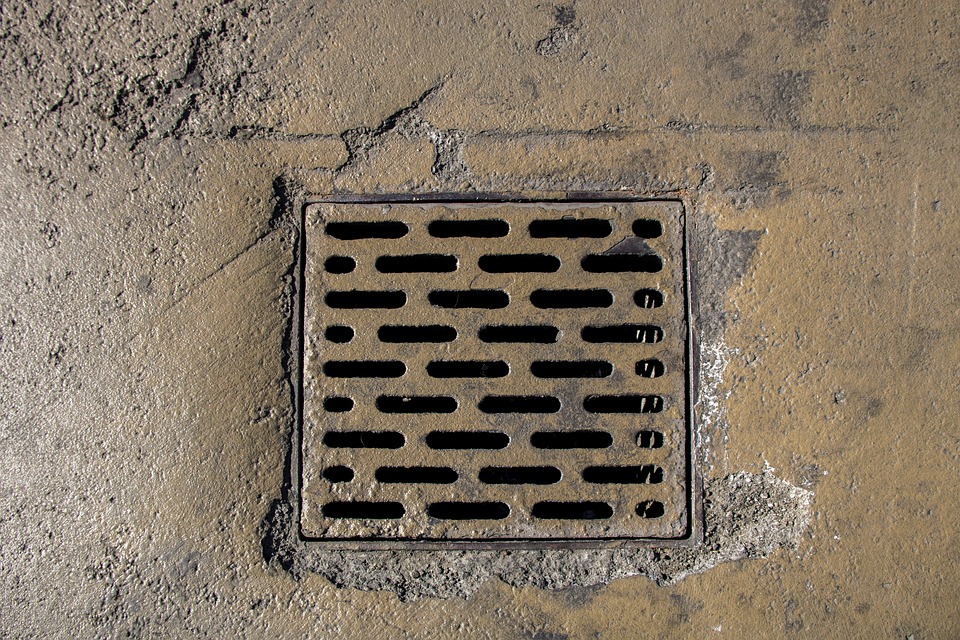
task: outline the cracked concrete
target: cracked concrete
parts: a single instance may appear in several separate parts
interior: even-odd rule
[[[958,574],[956,337],[957,203],[957,8],[947,3],[774,2],[752,7],[684,0],[636,7],[607,2],[482,4],[241,2],[65,3],[54,1],[0,5],[0,151],[0,257],[0,635],[21,637],[226,636],[545,638],[628,637],[957,637]],[[294,405],[289,384],[291,295],[295,232],[287,215],[306,194],[438,193],[567,193],[604,191],[683,199],[698,246],[700,362],[698,389],[707,543],[695,549],[415,556],[307,553],[288,538],[283,491]]]

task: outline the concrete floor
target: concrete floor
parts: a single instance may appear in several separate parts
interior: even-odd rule
[[[533,3],[529,2],[161,2],[0,4],[0,474],[0,635],[7,637],[626,638],[779,637],[960,638],[959,396],[960,358],[960,135],[960,8],[954,2],[723,1]],[[513,565],[495,557],[432,561],[346,557],[306,559],[274,549],[294,412],[290,384],[290,275],[295,253],[291,212],[305,194],[614,191],[683,199],[706,249],[697,267],[706,287],[698,418],[704,480],[722,505],[746,508],[747,484],[760,481],[780,517],[739,523],[716,548],[669,567],[663,555],[534,557]]]

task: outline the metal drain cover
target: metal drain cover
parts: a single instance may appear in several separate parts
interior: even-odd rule
[[[421,202],[390,203],[322,202],[308,205],[305,211],[302,320],[301,534],[310,540],[481,543],[679,539],[689,534],[691,485],[687,414],[687,292],[682,205],[676,201],[628,202],[475,203]]]

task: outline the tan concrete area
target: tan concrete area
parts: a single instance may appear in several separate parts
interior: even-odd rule
[[[3,637],[500,638],[960,638],[960,395],[960,101],[960,9],[955,2],[727,1],[611,2],[203,2],[0,3],[0,561],[0,633]],[[700,545],[626,550],[323,552],[304,545],[292,513],[291,468],[298,414],[296,311],[301,212],[310,198],[357,194],[536,194],[573,199],[582,191],[682,201],[691,237],[697,348],[694,419],[704,521]]]

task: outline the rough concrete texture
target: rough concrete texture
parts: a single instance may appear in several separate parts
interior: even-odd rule
[[[739,5],[717,0],[650,3],[332,3],[184,2],[0,4],[0,149],[0,239],[0,634],[14,637],[230,636],[542,638],[619,637],[805,637],[950,638],[960,636],[957,465],[960,455],[958,271],[959,9],[956,4],[798,0]],[[704,248],[700,404],[708,532],[700,551],[650,550],[622,564],[605,552],[553,556],[493,557],[487,562],[452,553],[418,569],[356,556],[283,559],[283,540],[270,537],[271,523],[280,522],[293,406],[289,381],[290,276],[294,246],[285,213],[298,196],[290,184],[307,193],[628,191],[684,199]]]
[[[721,563],[768,555],[780,547],[794,548],[808,525],[812,493],[765,473],[760,475],[743,472],[723,478],[710,480],[705,489],[706,510],[704,543],[697,547],[576,550],[448,551],[377,552],[335,551],[304,547],[291,536],[290,510],[272,513],[265,536],[265,557],[298,578],[310,571],[320,572],[338,586],[369,590],[393,590],[402,602],[425,597],[470,597],[492,576],[514,586],[535,586],[547,589],[569,589],[573,587],[595,587],[623,577],[645,575],[662,585],[672,584],[688,576],[704,572]]]

